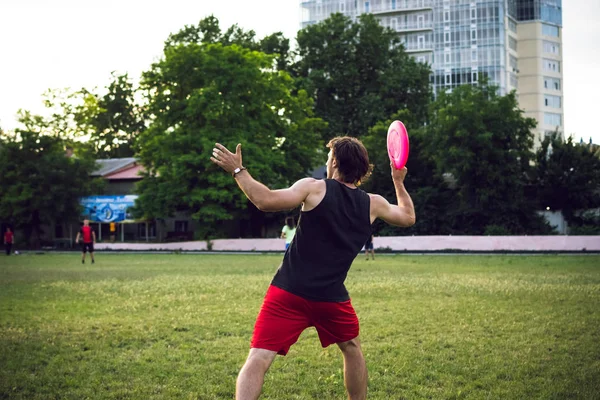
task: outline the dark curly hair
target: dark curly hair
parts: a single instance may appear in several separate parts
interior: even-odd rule
[[[333,155],[337,165],[337,169],[341,178],[345,183],[360,184],[365,182],[371,174],[373,167],[369,162],[368,152],[360,140],[353,137],[345,136],[332,138],[327,145],[328,148],[332,149]]]

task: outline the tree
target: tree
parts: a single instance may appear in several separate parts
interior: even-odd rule
[[[545,137],[536,153],[535,159],[536,163],[534,183],[537,204],[540,209],[560,210],[571,227],[578,227],[597,223],[591,215],[587,217],[581,210],[600,208],[600,159],[596,157],[589,147],[585,145],[575,145],[571,136],[565,142],[558,134]]]
[[[134,143],[137,136],[145,128],[143,108],[135,101],[136,90],[126,74],[120,75],[113,73],[111,83],[106,87],[107,93],[103,96],[98,95],[95,89],[89,90],[84,88],[74,91],[70,89],[49,89],[43,95],[43,100],[48,116],[35,115],[26,110],[19,110],[19,120],[24,126],[23,130],[62,138],[83,151],[92,152],[96,158],[132,157],[134,153]]]
[[[286,72],[273,70],[273,57],[235,44],[204,43],[193,33],[194,42],[165,45],[164,57],[143,75],[142,87],[147,92],[152,123],[139,139],[139,156],[147,171],[138,188],[138,213],[148,218],[166,217],[180,211],[190,212],[193,218],[200,220],[205,230],[200,236],[214,235],[223,227],[216,222],[236,218],[248,218],[240,211],[247,207],[247,201],[237,188],[233,178],[221,172],[208,160],[215,142],[220,142],[233,149],[238,142],[243,144],[244,163],[256,178],[273,187],[283,187],[304,176],[315,166],[323,122],[312,116],[312,103],[304,90],[292,95],[293,81]],[[191,37],[189,29],[185,37]]]
[[[6,134],[0,137],[0,208],[0,219],[23,231],[33,247],[39,247],[42,233],[42,227],[57,222],[78,221],[80,213],[79,198],[91,193],[93,183],[88,176],[94,170],[94,161],[90,159],[65,156],[65,140],[55,136],[42,135],[38,132],[18,130],[13,135]]]
[[[517,100],[514,92],[504,96],[498,95],[497,88],[484,82],[477,86],[465,85],[454,88],[451,93],[441,92],[432,106],[431,120],[427,128],[431,154],[435,160],[438,176],[448,172],[456,180],[457,196],[452,208],[453,213],[447,216],[453,219],[454,228],[463,233],[478,234],[501,232],[515,234],[546,232],[547,228],[536,214],[535,204],[527,199],[525,190],[531,171],[533,136],[531,129],[535,127],[535,120],[523,117],[523,111],[518,108]]]
[[[199,44],[220,43],[227,46],[235,44],[247,49],[252,50],[261,51],[266,54],[275,55],[274,64],[277,70],[285,71],[289,70],[292,55],[290,48],[289,39],[285,38],[281,32],[277,32],[267,36],[257,42],[255,31],[251,30],[247,31],[235,24],[222,33],[218,19],[212,15],[199,21],[198,25],[186,25],[179,32],[170,35],[165,44],[165,48],[191,44]]]
[[[111,82],[107,87],[107,93],[102,97],[86,90],[82,90],[83,103],[75,111],[75,119],[83,132],[89,133],[90,138],[88,142],[97,158],[112,158],[133,157],[135,152],[134,145],[137,136],[145,129],[144,110],[135,100],[136,90],[127,74],[119,75],[113,72]]]
[[[375,17],[370,14],[361,15],[356,23],[341,14],[334,14],[328,19],[299,31],[297,36],[299,61],[293,66],[294,75],[298,78],[298,87],[305,89],[315,100],[315,113],[329,123],[323,139],[327,140],[338,135],[362,136],[378,122],[388,120],[391,115],[401,110],[409,110],[417,123],[425,122],[427,107],[431,98],[429,79],[430,70],[428,66],[417,62],[405,52],[396,33],[381,26]]]

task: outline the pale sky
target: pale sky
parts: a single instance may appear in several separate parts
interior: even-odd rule
[[[105,0],[100,2],[81,0],[0,0],[0,126],[4,129],[13,129],[17,126],[16,113],[20,107],[42,114],[41,94],[48,88],[101,88],[109,83],[111,71],[126,72],[136,80],[162,53],[163,43],[170,33],[176,32],[186,24],[195,24],[201,19],[212,14],[218,18],[223,29],[235,23],[246,29],[255,30],[259,38],[280,30],[293,42],[301,21],[300,0],[174,0],[166,1],[146,0]],[[575,137],[578,142],[581,136],[587,142],[591,136],[595,143],[600,143],[600,124],[596,118],[600,111],[600,81],[598,75],[600,65],[600,0],[563,0],[563,52],[565,133]]]

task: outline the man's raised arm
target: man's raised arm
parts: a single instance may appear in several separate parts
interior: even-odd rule
[[[277,190],[272,190],[263,184],[255,180],[243,166],[242,161],[241,144],[237,145],[235,153],[231,153],[225,146],[217,143],[213,151],[213,155],[210,159],[214,163],[233,175],[240,188],[251,202],[260,210],[271,212],[293,209],[301,205],[307,198],[311,192],[312,186],[316,180],[312,178],[301,179],[289,188]]]
[[[407,172],[406,168],[399,170],[392,168],[392,178],[395,188],[398,205],[391,205],[386,199],[379,195],[370,194],[372,204],[371,211],[372,220],[379,218],[392,225],[404,227],[409,227],[415,224],[416,219],[414,207],[412,200],[405,187],[403,182]]]

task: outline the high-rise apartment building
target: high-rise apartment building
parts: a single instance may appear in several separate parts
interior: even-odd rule
[[[545,134],[556,130],[563,131],[562,52],[561,45],[562,9],[561,0],[302,0],[301,4],[303,16],[302,27],[327,19],[331,13],[340,12],[354,19],[364,13],[371,13],[377,17],[382,25],[398,32],[407,52],[420,61],[431,64],[433,91],[448,90],[463,84],[472,84],[485,77],[498,86],[502,95],[516,89],[520,104],[527,116],[535,118],[538,122],[536,143]]]

